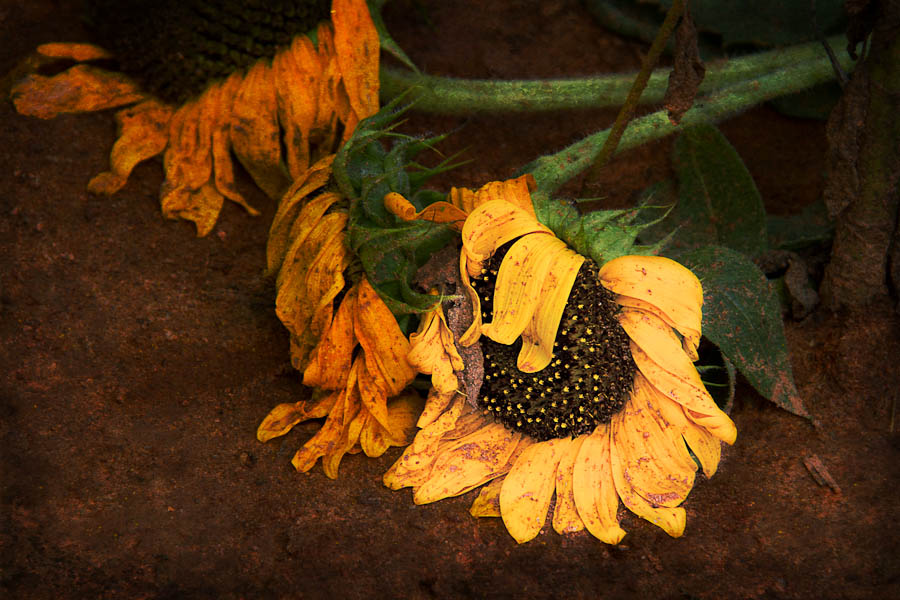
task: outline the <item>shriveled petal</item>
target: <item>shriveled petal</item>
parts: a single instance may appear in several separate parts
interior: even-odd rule
[[[498,270],[493,298],[493,320],[482,325],[482,334],[501,344],[510,345],[521,335],[531,321],[536,309],[548,300],[541,294],[543,286],[556,262],[557,255],[566,250],[566,244],[551,234],[536,233],[522,236],[510,247]]]
[[[389,440],[391,446],[406,446],[412,442],[417,431],[416,424],[423,410],[425,402],[416,392],[407,392],[388,402]]]
[[[377,368],[373,375],[377,374],[379,383],[384,386],[388,396],[396,396],[412,381],[416,374],[408,360],[409,344],[393,315],[364,276],[359,284],[358,308],[355,333],[359,343]]]
[[[230,128],[231,143],[235,154],[259,187],[272,198],[279,198],[286,190],[290,182],[289,175],[282,161],[281,148],[281,134],[278,121],[275,79],[271,66],[265,61],[259,61],[248,69],[233,101]]]
[[[36,50],[41,55],[52,58],[68,59],[79,62],[112,58],[108,51],[98,46],[87,43],[46,43],[38,46]]]
[[[364,366],[360,369],[359,378],[359,385],[361,397],[364,406],[383,427],[388,427],[387,392],[380,379],[375,361],[371,354],[363,352],[361,356]]]
[[[686,522],[686,514],[683,507],[664,507],[654,506],[639,494],[631,485],[624,476],[624,465],[616,443],[611,443],[610,450],[612,474],[616,490],[626,507],[640,517],[660,527],[672,537],[680,537],[683,533]],[[613,422],[621,418],[621,413],[613,417]]]
[[[504,181],[497,181],[486,184],[474,193],[473,208],[490,201],[500,200],[510,203],[527,212],[536,220],[536,216],[530,194],[537,188],[533,175],[526,174],[517,178]]]
[[[434,462],[428,478],[414,493],[414,503],[419,504],[428,503],[465,493],[506,472],[507,461],[519,442],[521,434],[507,429],[499,423],[490,423],[483,426],[444,449]]]
[[[561,318],[579,270],[585,258],[565,246],[556,250],[552,266],[542,283],[540,295],[542,301],[522,334],[522,347],[517,359],[518,370],[529,373],[536,372],[546,367],[552,359],[553,347]]]
[[[656,309],[656,314],[665,315],[664,319],[684,336],[684,349],[692,359],[696,361],[696,350],[701,333],[703,295],[701,282],[689,269],[666,257],[626,255],[609,261],[600,268],[599,277],[604,286],[617,294],[653,305]],[[626,299],[622,305],[644,308]]]
[[[133,103],[143,100],[145,96],[131,79],[119,73],[111,72],[87,64],[78,64],[59,74],[49,77],[36,74],[31,74],[11,89],[11,96],[17,111],[22,114],[43,119],[50,119],[62,113],[74,113],[100,111]]]
[[[674,508],[680,505],[687,497],[693,486],[696,466],[676,429],[664,426],[664,421],[657,415],[647,388],[652,386],[642,377],[635,377],[633,397],[623,410],[611,422],[611,441],[617,452],[623,477],[631,488],[654,506]]]
[[[233,161],[230,144],[231,111],[235,96],[240,88],[242,80],[241,73],[236,71],[221,84],[212,86],[204,93],[203,100],[211,104],[213,124],[211,135],[211,149],[214,181],[216,189],[226,198],[240,205],[251,215],[260,215],[259,211],[253,207],[249,203],[237,189],[235,182]]]
[[[451,400],[450,406],[432,422],[422,428],[416,435],[411,445],[407,447],[401,456],[384,475],[383,480],[385,486],[395,490],[403,487],[414,486],[419,486],[425,482],[431,472],[431,468],[439,453],[443,436],[449,431],[453,430],[459,417],[468,406],[463,397],[457,396]]]
[[[472,308],[473,321],[459,339],[459,344],[464,347],[468,347],[477,342],[481,335],[482,320],[485,316],[481,309],[480,299],[473,287],[470,280],[467,268],[468,257],[464,251],[460,253],[460,275],[463,286],[463,290],[468,297]]]
[[[556,472],[559,462],[571,444],[571,440],[567,438],[560,438],[537,443],[529,447],[521,454],[504,481],[500,496],[501,515],[508,531],[518,543],[524,543],[534,538],[540,531],[546,521],[549,505],[556,485]]]
[[[447,197],[449,202],[454,206],[459,208],[463,213],[470,214],[475,207],[475,194],[471,189],[465,188],[460,188],[452,187]]]
[[[506,476],[500,476],[481,487],[479,494],[473,502],[470,508],[470,514],[475,517],[501,517],[500,500],[500,492]]]
[[[163,152],[168,142],[168,124],[173,112],[170,107],[155,100],[151,99],[119,111],[115,116],[118,126],[118,138],[113,146],[110,157],[110,171],[101,173],[92,178],[88,185],[89,191],[96,194],[111,195],[123,187],[136,164]]]
[[[432,375],[431,381],[434,388],[443,393],[457,391],[458,381],[455,372],[463,370],[464,363],[455,346],[453,335],[446,322],[441,306],[437,305],[434,309],[424,315],[416,332],[411,334],[409,340],[410,344],[407,359],[412,367],[422,373]]]
[[[574,494],[574,483],[573,472],[576,458],[587,436],[579,436],[572,440],[565,452],[561,457],[556,473],[556,499],[552,522],[554,530],[559,534],[572,533],[583,530],[585,526],[577,510]]]
[[[257,431],[257,439],[261,442],[266,442],[272,439],[286,434],[297,424],[306,420],[325,416],[332,407],[336,399],[334,395],[327,395],[314,400],[302,401],[295,403],[288,403],[280,404],[273,408],[260,424]]]
[[[415,206],[408,200],[400,194],[395,192],[389,192],[384,199],[384,205],[387,210],[404,221],[411,221],[419,219],[448,225],[460,232],[467,216],[466,212],[449,202],[439,201],[429,205],[422,210],[417,212]]]
[[[484,262],[492,255],[497,248],[511,240],[530,233],[539,232],[553,234],[549,229],[537,221],[533,215],[519,207],[503,200],[492,200],[480,205],[470,213],[463,226],[462,236],[464,252],[467,258],[466,266],[469,277],[476,277],[481,275]]]
[[[330,22],[322,22],[316,31],[317,53],[322,68],[318,83],[317,96],[318,100],[316,117],[312,137],[317,145],[324,148],[333,148],[337,137],[336,131],[339,117],[338,113],[342,111],[338,88],[341,82],[340,69],[335,52],[333,31]],[[346,113],[349,113],[349,100],[347,100]]]
[[[680,432],[684,440],[699,461],[704,473],[708,478],[713,476],[717,469],[721,456],[721,446],[722,442],[703,427],[696,424],[686,416],[684,407],[669,398],[660,392],[648,382],[648,391],[651,396],[653,405],[657,408],[661,417],[672,427]],[[635,377],[643,377],[639,372]]]
[[[304,215],[304,219],[300,220],[299,215],[308,195],[325,184],[330,176],[334,155],[329,155],[319,161],[309,169],[305,176],[295,181],[281,199],[270,229],[267,245],[267,275],[274,275],[281,265],[288,248],[294,239],[302,237],[302,231],[295,231],[295,227],[313,228],[321,216],[339,197],[334,194],[320,194],[310,204],[318,201],[322,205],[308,209],[319,215]]]
[[[578,513],[590,533],[605,543],[617,545],[626,534],[620,526],[617,518],[618,498],[612,472],[610,453],[610,440],[609,425],[602,424],[597,426],[593,432],[584,439],[573,466],[573,496]]]
[[[338,389],[344,385],[356,343],[354,335],[354,317],[356,310],[356,287],[352,287],[345,295],[325,335],[310,354],[309,362],[303,374],[303,385],[325,389]]]
[[[329,468],[335,473],[340,460],[338,454],[342,456],[352,445],[347,443],[347,434],[349,426],[359,411],[360,407],[356,383],[359,366],[359,361],[355,361],[348,376],[346,388],[332,393],[335,397],[334,405],[322,427],[294,455],[292,463],[296,470],[306,473],[315,463],[319,457],[329,455],[334,457]]]
[[[284,133],[284,141],[288,171],[292,179],[300,178],[310,164],[310,133],[314,125],[318,102],[317,93],[318,89],[317,82],[321,74],[321,65],[312,42],[305,36],[295,36],[290,47],[274,56],[272,67],[275,81],[279,123]]]
[[[632,355],[639,370],[657,390],[685,407],[686,413],[694,422],[707,428],[713,435],[730,444],[736,439],[736,429],[730,418],[718,408],[704,386],[693,364],[683,351],[677,338],[668,326],[656,316],[632,309],[624,308],[619,312],[619,320],[631,339]]]
[[[332,0],[331,19],[334,29],[334,44],[342,81],[357,121],[372,115],[379,110],[379,58],[380,50],[379,37],[369,12],[367,3],[354,0]]]

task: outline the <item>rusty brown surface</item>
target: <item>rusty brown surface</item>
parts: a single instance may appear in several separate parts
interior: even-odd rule
[[[391,493],[379,481],[400,449],[377,460],[347,456],[337,481],[328,480],[318,467],[305,476],[292,471],[289,457],[318,427],[312,422],[265,446],[255,441],[255,427],[274,405],[303,398],[306,393],[289,364],[287,334],[274,315],[272,290],[263,279],[265,239],[274,208],[243,179],[243,189],[264,214],[254,219],[229,206],[211,236],[197,240],[189,223],[162,220],[156,198],[162,174],[158,162],[140,166],[124,191],[111,198],[91,197],[84,188],[91,175],[105,169],[115,130],[111,113],[62,117],[46,122],[17,116],[6,101],[0,107],[0,405],[2,468],[0,595],[10,598],[456,598],[460,597],[879,598],[900,597],[900,505],[896,500],[900,444],[889,428],[900,346],[894,311],[886,302],[860,312],[817,313],[786,328],[798,387],[819,428],[771,407],[747,386],[739,386],[733,414],[740,435],[711,481],[699,481],[686,503],[688,523],[684,537],[677,540],[626,512],[620,514],[628,535],[618,547],[608,547],[585,533],[564,537],[549,531],[518,547],[497,519],[474,519],[467,513],[475,493],[417,508],[408,490]],[[395,0],[388,9],[388,26],[416,63],[430,72],[475,77],[562,76],[636,68],[642,48],[595,27],[576,1],[495,2],[473,11],[471,4]],[[611,123],[616,111],[476,119],[412,116],[407,131],[454,132],[441,148],[447,155],[464,148],[475,161],[436,181],[444,189],[508,176],[521,164]],[[821,193],[825,135],[823,123],[792,120],[761,107],[723,125],[723,131],[747,163],[772,213],[793,215]],[[49,0],[7,1],[0,10],[0,66],[9,70],[38,42],[85,39],[72,5]],[[622,155],[603,172],[607,206],[622,206],[647,183],[670,175],[667,140]],[[817,455],[841,489],[840,495],[817,485],[802,461]]]

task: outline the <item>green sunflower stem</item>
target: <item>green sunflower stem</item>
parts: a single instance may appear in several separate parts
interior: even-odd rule
[[[634,73],[563,79],[537,80],[479,80],[431,76],[391,67],[382,67],[380,74],[382,99],[384,103],[404,93],[411,93],[417,111],[444,114],[471,114],[475,112],[527,112],[618,107],[624,103],[635,77]],[[793,65],[814,60],[823,56],[822,44],[815,42],[734,58],[709,62],[705,78],[697,92],[702,95]],[[663,98],[671,69],[667,68],[653,71],[640,100],[645,104],[659,103]],[[846,39],[842,36],[835,36],[827,40],[832,47],[839,48],[846,46]]]
[[[665,109],[633,120],[618,145],[617,153],[654,140],[662,138],[697,124],[718,122],[756,105],[781,96],[798,92],[818,84],[834,79],[835,75],[832,65],[825,53],[820,50],[820,57],[786,66],[769,73],[728,86],[697,100],[692,108],[686,112],[678,125],[671,123]],[[523,167],[520,171],[534,174],[543,200],[568,181],[581,173],[595,161],[611,130],[607,129],[594,134],[554,154],[542,157]],[[840,52],[840,65],[847,70],[852,66],[852,60],[845,52]]]

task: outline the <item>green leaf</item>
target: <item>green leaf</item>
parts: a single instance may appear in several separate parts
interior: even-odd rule
[[[669,231],[677,229],[672,241],[672,248],[679,249],[715,245],[727,246],[750,257],[758,256],[767,250],[766,216],[761,197],[750,175],[736,151],[719,131],[712,125],[699,125],[685,130],[674,143],[673,162],[678,178],[678,198],[676,207],[663,223]]]
[[[784,333],[780,307],[775,292],[761,271],[747,258],[734,250],[724,247],[710,246],[676,254],[676,258],[697,275],[703,284],[704,299],[702,327],[704,336],[716,345],[760,394],[790,413],[809,418],[809,414],[804,407],[795,385]]]
[[[787,250],[796,250],[830,240],[834,233],[834,228],[828,217],[827,210],[824,201],[820,199],[804,208],[800,215],[790,216],[769,216],[767,224],[770,245],[775,248]]]

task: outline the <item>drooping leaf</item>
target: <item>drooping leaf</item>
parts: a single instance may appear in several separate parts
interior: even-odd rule
[[[654,228],[657,237],[663,233],[675,231],[671,244],[673,249],[681,250],[709,245],[720,245],[729,247],[752,257],[760,255],[768,249],[765,212],[761,197],[752,178],[735,150],[720,132],[711,124],[687,128],[676,141],[673,152],[673,162],[678,177],[677,204],[667,218]],[[670,190],[661,184],[657,189],[653,205],[669,199]]]
[[[786,250],[795,250],[832,239],[834,232],[834,225],[828,220],[827,210],[823,201],[819,200],[805,207],[799,215],[791,216],[782,216],[770,215],[767,219],[767,227],[770,247]]]
[[[719,246],[711,246],[678,253],[674,257],[700,277],[703,286],[704,298],[702,329],[704,336],[716,345],[760,394],[791,413],[809,418],[809,414],[804,407],[795,385],[784,332],[780,306],[774,290],[761,271],[747,258],[734,250]]]

